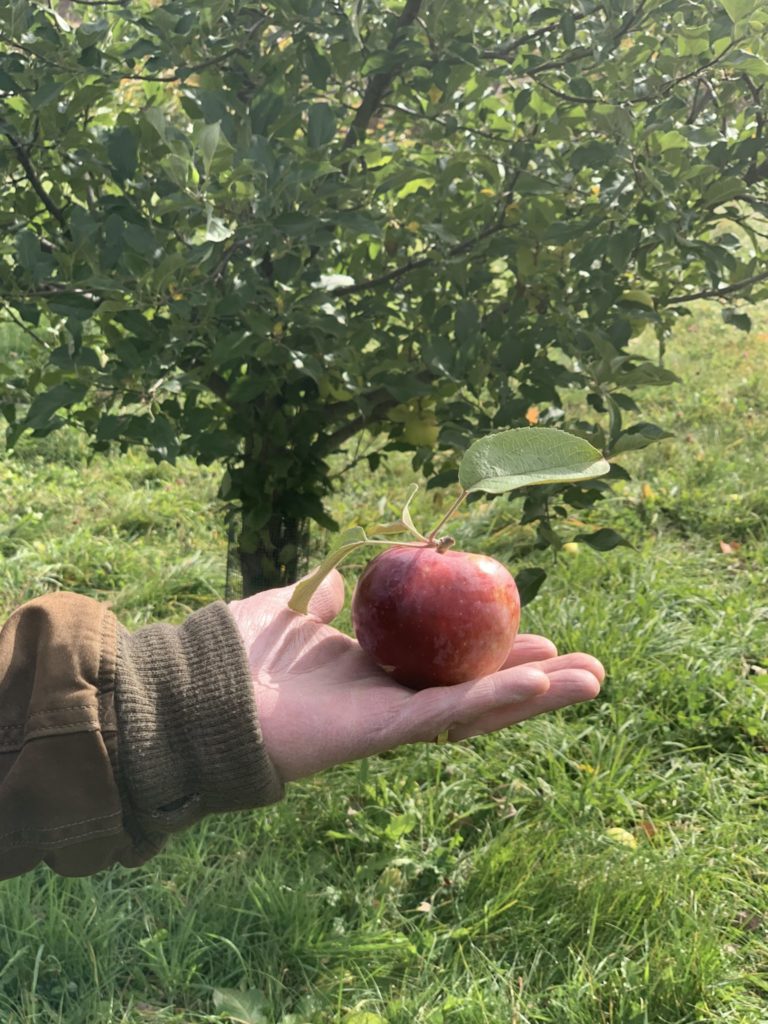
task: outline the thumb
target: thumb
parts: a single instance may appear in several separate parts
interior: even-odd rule
[[[308,612],[314,617],[325,623],[329,623],[339,614],[343,607],[345,598],[345,586],[343,578],[337,569],[333,569],[324,579],[310,600]],[[286,603],[289,601],[297,584],[294,584],[283,591]]]

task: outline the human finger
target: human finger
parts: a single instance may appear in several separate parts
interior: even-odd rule
[[[517,635],[509,654],[502,668],[510,668],[518,665],[550,659],[557,656],[557,647],[547,638],[539,635],[522,633]]]
[[[535,665],[526,665],[489,675],[480,679],[450,686],[428,688],[414,693],[404,706],[394,729],[400,735],[393,738],[393,745],[432,739],[457,723],[471,721],[514,703],[523,704],[546,692],[550,684],[548,676]]]
[[[550,712],[593,699],[600,693],[601,681],[596,675],[584,668],[568,668],[548,672],[549,686],[547,690],[523,702],[512,703],[502,708],[497,708],[470,721],[458,722],[448,729],[448,740],[455,741],[500,730],[546,712]]]
[[[605,677],[605,669],[601,662],[593,656],[584,652],[571,652],[539,662],[537,666],[551,676],[554,673],[563,670],[571,670],[580,669],[588,672],[595,676],[601,684]]]

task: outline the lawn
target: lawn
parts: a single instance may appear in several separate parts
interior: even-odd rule
[[[531,553],[506,499],[474,503],[455,525],[458,543],[492,552],[513,566],[539,564],[550,573],[539,597],[524,610],[524,628],[549,633],[562,650],[587,649],[603,659],[609,675],[599,700],[492,736],[453,746],[405,749],[292,786],[284,802],[266,811],[209,819],[170,843],[166,851],[141,870],[116,869],[91,879],[61,879],[44,870],[2,884],[0,895],[0,1020],[5,1024],[172,1024],[236,1020],[278,1024],[763,1024],[768,1016],[768,862],[766,851],[768,635],[768,482],[764,471],[768,429],[768,308],[758,310],[751,335],[722,325],[716,308],[704,307],[682,323],[668,347],[667,364],[684,382],[643,397],[645,411],[675,435],[650,449],[621,457],[635,478],[584,517],[589,528],[617,528],[633,544],[601,555],[582,545],[567,553]],[[136,455],[88,460],[81,437],[63,432],[0,457],[5,514],[0,525],[0,613],[48,589],[69,588],[107,600],[129,628],[160,618],[175,620],[224,593],[226,537],[215,495],[216,473],[187,463],[157,466]],[[402,498],[411,476],[402,459],[372,482],[358,466],[333,504],[344,523],[380,517],[381,494]],[[439,496],[420,494],[413,514],[427,525],[439,517]],[[351,584],[360,563],[344,570]]]

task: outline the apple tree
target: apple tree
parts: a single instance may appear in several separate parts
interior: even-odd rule
[[[23,372],[0,364],[0,404],[10,445],[26,430],[42,435],[70,422],[87,431],[96,450],[142,446],[159,460],[185,454],[222,467],[221,497],[239,513],[239,550],[247,592],[293,578],[309,521],[333,527],[323,503],[334,484],[328,460],[356,438],[372,472],[392,449],[413,450],[415,466],[440,483],[455,480],[458,458],[476,435],[537,421],[564,425],[612,457],[653,443],[664,431],[644,419],[633,391],[674,380],[661,358],[671,326],[700,297],[718,301],[726,321],[748,329],[744,304],[767,296],[768,266],[762,243],[768,206],[766,123],[768,10],[760,0],[343,0],[58,0],[0,0],[0,308],[31,340]],[[557,543],[557,514],[592,503],[609,484],[594,482],[528,488],[522,516],[537,525],[541,544]],[[657,333],[659,360],[640,358],[630,341],[644,327]],[[577,416],[562,412],[567,392],[580,398]]]

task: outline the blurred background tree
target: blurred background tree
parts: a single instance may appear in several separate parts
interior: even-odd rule
[[[310,521],[332,528],[323,500],[336,485],[327,461],[345,447],[374,471],[391,450],[413,450],[414,466],[438,485],[454,481],[457,457],[477,434],[533,422],[558,424],[587,437],[610,457],[653,443],[665,432],[643,419],[632,390],[676,379],[663,365],[664,342],[674,321],[699,297],[721,302],[724,321],[749,329],[742,304],[768,296],[766,115],[768,11],[759,0],[555,0],[542,6],[521,0],[383,2],[118,0],[48,3],[0,2],[0,304],[3,316],[31,339],[22,366],[0,363],[0,404],[11,446],[27,430],[41,436],[68,422],[86,430],[96,450],[143,445],[157,460],[185,455],[222,466],[221,496],[233,512],[245,592],[290,581],[298,571]],[[576,487],[530,489],[521,513],[543,544],[558,544],[557,518],[600,499],[610,484],[598,481]],[[646,327],[659,338],[659,360],[643,359],[629,343]],[[575,418],[562,411],[567,391],[580,398]]]

